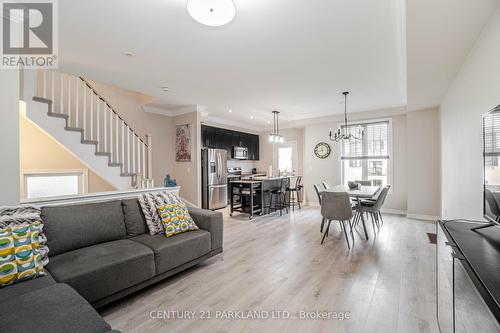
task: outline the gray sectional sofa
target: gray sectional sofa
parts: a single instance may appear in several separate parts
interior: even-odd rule
[[[47,276],[5,287],[0,289],[0,329],[9,332],[111,332],[111,327],[94,310],[168,277],[222,252],[223,230],[221,213],[189,207],[190,214],[200,229],[173,236],[168,238],[162,235],[150,235],[140,206],[136,198],[103,202],[63,206],[50,206],[42,208],[42,217],[49,250],[49,263],[46,267]]]

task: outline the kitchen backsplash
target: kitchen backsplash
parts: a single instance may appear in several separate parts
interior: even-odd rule
[[[227,162],[227,166],[228,168],[241,167],[243,173],[250,173],[252,170],[252,168],[256,167],[256,163],[254,161],[242,160],[228,160]]]

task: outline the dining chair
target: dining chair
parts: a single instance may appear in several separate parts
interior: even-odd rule
[[[390,189],[391,185],[387,185],[381,190],[379,195],[376,201],[366,201],[368,200],[361,201],[361,204],[357,206],[357,214],[369,214],[371,217],[373,227],[375,227],[375,223],[379,228],[381,222],[383,225],[383,220],[381,212],[381,208],[385,202],[386,196]],[[380,217],[380,222],[379,220]]]
[[[331,186],[327,181],[323,181],[322,184],[324,189],[326,190],[331,188]]]
[[[352,238],[352,226],[351,221],[353,217],[353,213],[349,196],[347,192],[323,192],[322,197],[321,212],[323,219],[328,220],[328,224],[322,238],[321,243],[322,244],[328,235],[330,226],[332,221],[339,221],[344,233],[348,248],[350,250],[350,245],[347,230],[347,224],[350,228],[351,236]]]
[[[322,194],[324,190],[323,185],[321,184],[315,184],[313,185],[318,198],[318,201],[321,207],[322,204]],[[320,232],[322,233],[323,231],[325,220],[323,217],[322,220],[320,228]]]
[[[360,186],[372,186],[372,180],[355,180],[355,183],[358,183],[362,185]]]

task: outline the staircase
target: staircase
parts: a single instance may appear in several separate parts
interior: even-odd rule
[[[26,90],[34,96],[30,100],[29,95],[25,100],[35,101],[27,106],[27,116],[50,134],[103,178],[109,182],[119,190],[124,190],[132,188],[144,188],[153,186],[151,164],[151,137],[141,138],[113,107],[96,91],[88,81],[83,78],[51,70],[38,70],[35,72],[25,72],[25,85],[34,86],[33,90]]]

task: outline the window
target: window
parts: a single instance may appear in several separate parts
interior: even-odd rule
[[[296,172],[298,164],[297,151],[297,145],[295,141],[290,141],[281,144],[275,145],[275,153],[277,165],[280,172]]]
[[[278,154],[279,158],[279,168],[280,172],[291,171],[293,170],[293,168],[292,147],[280,147],[279,150]]]
[[[43,198],[69,196],[81,195],[85,193],[86,183],[86,175],[84,171],[73,171],[35,172],[32,171],[28,172],[23,172],[23,179],[24,183],[22,197],[23,200],[29,200]]]
[[[391,122],[388,120],[384,121],[370,122],[352,125],[348,126],[348,131],[356,129],[361,127],[364,132],[364,137],[360,140],[342,141],[342,154],[341,158],[342,164],[342,181],[346,186],[348,181],[363,180],[371,180],[374,186],[385,186],[391,182],[390,165],[391,129]]]

